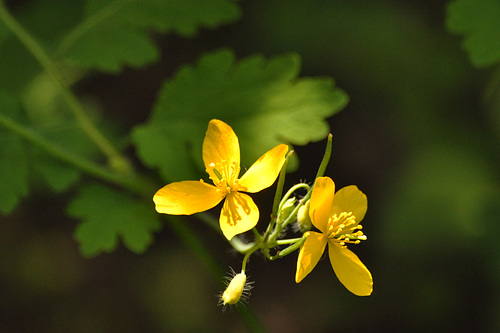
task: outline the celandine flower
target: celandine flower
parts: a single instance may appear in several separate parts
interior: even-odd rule
[[[208,174],[214,185],[208,184],[203,181],[184,181],[172,183],[160,189],[153,198],[157,212],[174,215],[189,215],[211,209],[225,198],[219,220],[221,229],[225,237],[229,240],[236,235],[250,230],[257,224],[259,217],[259,210],[250,196],[240,192],[258,192],[272,185],[278,176],[283,165],[288,148],[286,144],[280,144],[263,155],[250,167],[242,177],[238,179],[240,172],[240,149],[238,139],[231,127],[222,121],[214,119],[209,122],[202,149],[204,163]]]
[[[318,177],[315,183],[310,201],[309,213],[312,223],[321,233],[310,231],[304,235],[308,237],[300,250],[297,266],[296,279],[297,284],[308,275],[316,265],[321,257],[327,244],[331,264],[338,278],[347,289],[358,296],[366,296],[372,293],[373,280],[370,272],[353,252],[346,248],[346,243],[353,243],[357,244],[362,240],[366,240],[366,236],[359,230],[363,227],[359,224],[367,212],[367,197],[355,186],[347,186],[335,193],[335,183],[328,177]]]

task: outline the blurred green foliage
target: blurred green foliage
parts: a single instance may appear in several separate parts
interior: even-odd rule
[[[447,9],[447,28],[452,32],[464,35],[463,47],[468,53],[472,63],[478,67],[486,67],[500,62],[500,2],[493,0],[457,0],[451,2]]]
[[[329,131],[324,120],[344,107],[348,97],[327,78],[298,78],[299,68],[306,76],[333,76],[351,99],[345,111],[328,120],[334,136],[333,158],[328,173],[340,187],[354,183],[368,195],[369,207],[364,226],[369,241],[355,249],[374,275],[374,294],[369,298],[354,298],[337,283],[329,265],[320,265],[301,285],[294,284],[295,256],[268,264],[254,259],[249,276],[256,283],[249,306],[272,332],[475,331],[499,331],[500,289],[499,223],[500,219],[500,93],[498,0],[410,1],[225,1],[202,2],[185,0],[185,10],[169,16],[176,1],[83,1],[43,0],[12,2],[11,12],[49,53],[97,125],[133,162],[135,168],[152,178],[157,188],[174,179],[202,177],[200,146],[208,119],[216,116],[228,121],[239,135],[247,165],[278,140],[294,144],[302,164],[287,179],[313,179],[323,145],[300,146],[320,139]],[[59,160],[2,128],[0,132],[0,210],[5,214],[0,221],[0,288],[4,301],[0,311],[0,330],[22,332],[248,331],[232,312],[220,313],[212,296],[220,289],[191,252],[167,229],[151,239],[160,227],[151,202],[116,182],[103,179],[98,184],[82,171]],[[0,113],[52,142],[54,146],[106,168],[105,158],[79,127],[47,74],[19,41],[0,23]],[[221,237],[196,220],[185,223],[226,266],[240,262],[228,253]],[[121,250],[84,261],[73,239],[74,224],[62,213],[66,210],[81,221],[74,236],[81,242],[81,252],[88,256],[115,250],[119,238],[130,251],[146,253],[140,257]],[[130,107],[143,97],[158,96],[141,110]],[[94,22],[87,35],[78,33],[89,22]],[[99,12],[103,21],[94,20]]]

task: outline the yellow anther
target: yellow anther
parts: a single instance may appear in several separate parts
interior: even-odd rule
[[[360,229],[362,229],[362,225],[356,225],[356,217],[350,212],[343,212],[339,214],[340,215],[335,214],[329,219],[328,224],[328,238],[333,241],[337,243],[340,247],[345,247],[347,243],[359,244],[362,240],[366,240],[366,237]]]

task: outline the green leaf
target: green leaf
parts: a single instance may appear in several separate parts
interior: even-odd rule
[[[215,28],[222,24],[234,22],[240,15],[239,7],[232,0],[213,0],[209,1],[203,0],[122,0],[123,8],[112,18],[123,23],[146,28],[152,28],[161,32],[174,31],[184,36],[193,36],[200,27],[204,27]],[[88,5],[89,13],[93,14],[114,3],[121,2],[114,0],[88,0]]]
[[[28,157],[24,143],[19,137],[0,126],[0,212],[5,213],[10,213],[15,209],[20,199],[28,194],[28,176],[29,172],[28,163]],[[0,113],[10,118],[16,119],[20,117],[20,108],[14,99],[5,94],[0,91]]]
[[[258,55],[235,62],[233,53],[227,50],[221,50],[202,57],[196,65],[183,67],[172,80],[165,81],[153,112],[147,124],[136,127],[133,133],[133,139],[138,149],[139,156],[146,165],[157,168],[164,179],[169,181],[198,178],[202,169],[201,146],[209,120],[217,117],[232,126],[239,138],[242,149],[242,167],[248,167],[265,152],[280,143],[286,143],[304,145],[310,142],[324,139],[329,132],[329,127],[325,119],[339,111],[346,105],[348,98],[343,91],[334,87],[334,81],[329,78],[297,78],[300,68],[300,57],[295,54],[288,54],[268,59]]]
[[[155,61],[159,56],[159,51],[150,37],[151,30],[165,33],[171,31],[175,31],[184,36],[192,36],[202,27],[214,28],[222,24],[232,22],[240,17],[239,9],[232,1],[224,0],[134,0],[88,0],[84,21],[64,40],[59,51],[70,61],[87,68],[96,68],[109,72],[119,72],[124,65],[135,67],[140,67]]]
[[[450,3],[447,8],[447,15],[446,24],[449,31],[453,33],[464,35],[463,47],[468,53],[472,64],[477,67],[484,67],[492,65],[500,61],[500,1],[496,0],[457,0]]]
[[[87,257],[93,257],[103,252],[111,252],[116,249],[120,238],[126,247],[131,251],[137,253],[143,253],[153,241],[153,233],[161,228],[158,216],[153,208],[129,195],[100,185],[90,185],[82,188],[77,196],[69,205],[67,211],[70,216],[82,219],[75,231],[75,237],[80,243],[80,252]]]
[[[40,72],[40,66],[26,49],[17,39],[9,38],[0,44],[0,90],[10,93],[19,93],[30,81],[36,74]]]
[[[81,172],[78,170],[70,167],[54,159],[49,157],[50,156],[40,151],[40,156],[37,156],[37,170],[43,178],[47,185],[56,192],[63,192],[76,183],[77,183],[81,176]]]
[[[118,73],[124,65],[135,67],[140,67],[153,62],[158,59],[159,55],[158,49],[147,36],[142,33],[124,26],[116,26],[103,29],[96,28],[89,32],[77,43],[69,50],[66,56],[68,60],[76,64],[85,68],[97,68],[105,72]]]

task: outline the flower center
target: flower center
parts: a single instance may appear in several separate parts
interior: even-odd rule
[[[335,214],[329,218],[328,225],[327,236],[329,240],[335,243],[341,247],[346,247],[346,243],[350,243],[359,244],[362,240],[366,240],[367,238],[361,230],[362,226],[356,223],[356,217],[350,212],[343,212],[339,214],[340,215]]]
[[[209,176],[210,178],[218,188],[221,191],[226,194],[236,190],[238,183],[238,178],[240,170],[238,163],[234,162],[229,163],[223,160],[222,162],[216,163],[210,163],[210,167],[215,177]],[[206,170],[209,175],[211,175],[210,170]]]

